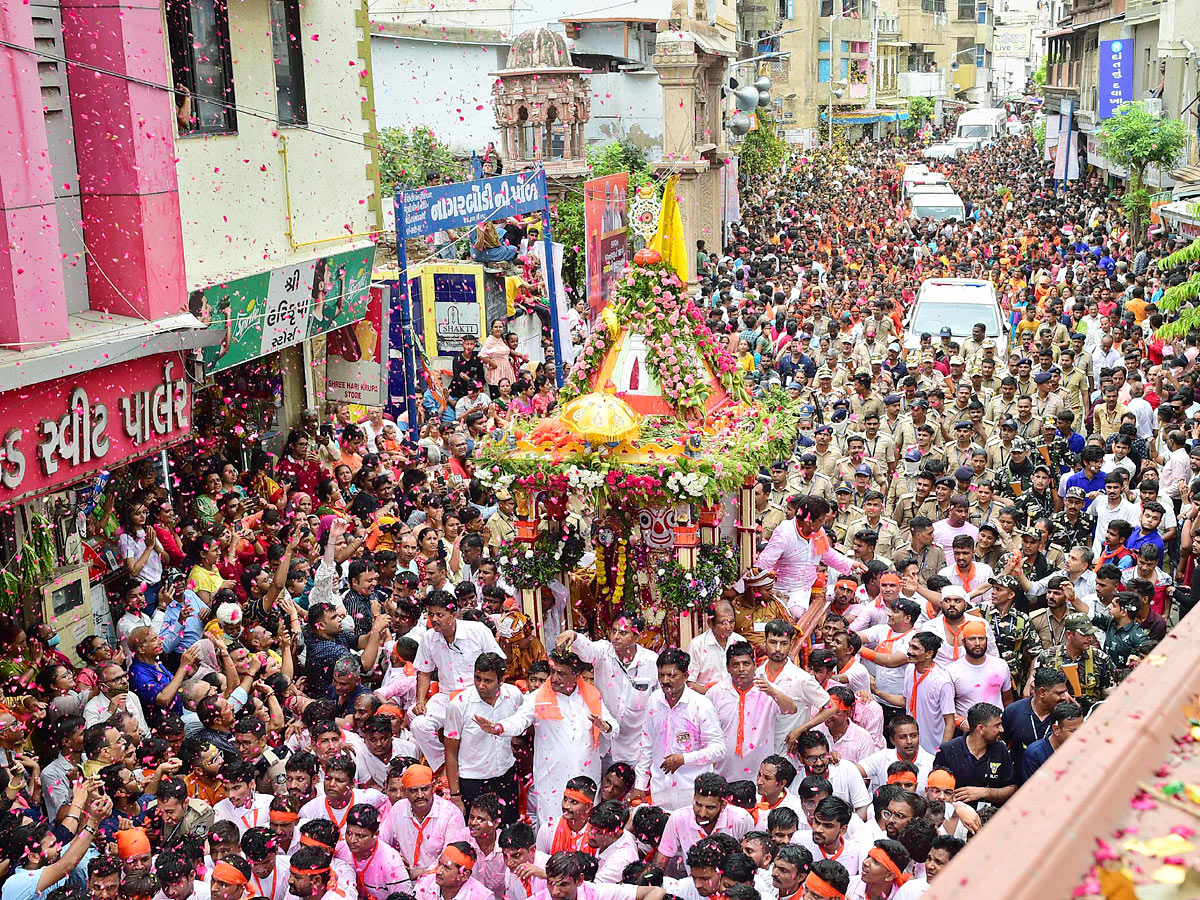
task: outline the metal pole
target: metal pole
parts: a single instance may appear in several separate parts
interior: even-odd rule
[[[827,114],[829,122],[828,127],[828,142],[831,155],[833,144],[834,82],[835,43],[834,38],[834,24],[836,17],[831,13],[829,30],[830,48],[829,96],[829,101]]]
[[[406,250],[406,226],[402,191],[397,190],[395,197],[398,282],[396,292],[392,299],[394,306],[389,312],[389,353],[386,407],[398,419],[402,410],[408,419],[408,430],[410,438],[415,441],[419,436],[417,408],[415,364],[415,353],[412,341],[412,316]],[[395,355],[399,350],[399,358]]]
[[[546,203],[542,211],[543,239],[545,266],[543,278],[547,288],[549,304],[552,339],[555,358],[555,368],[556,386],[561,388],[565,379],[565,373],[562,348],[562,339],[558,304],[561,300],[557,295],[555,273],[555,264],[549,212],[549,200],[545,169],[539,171],[536,177],[539,190]]]

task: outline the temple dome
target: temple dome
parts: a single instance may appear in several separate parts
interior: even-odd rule
[[[537,27],[521,33],[514,40],[510,48],[505,66],[506,69],[517,70],[543,68],[561,68],[573,66],[572,58],[564,35],[544,27]]]

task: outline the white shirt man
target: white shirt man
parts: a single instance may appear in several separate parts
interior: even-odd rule
[[[869,791],[873,794],[878,788],[887,783],[887,768],[901,759],[895,748],[884,748],[859,761],[858,766],[865,773]],[[918,747],[916,758],[912,761],[918,770],[918,792],[923,794],[927,778],[933,764],[934,756],[922,747]]]
[[[109,698],[104,693],[98,693],[88,701],[84,708],[83,714],[86,726],[90,726],[102,721],[107,720],[120,705],[122,700],[124,708],[134,716],[138,723],[139,730],[144,737],[149,737],[150,729],[146,721],[140,699],[132,690],[122,694],[118,694],[116,699]]]
[[[726,650],[730,646],[747,640],[733,631],[723,645],[709,628],[692,639],[687,649],[690,659],[688,674],[689,683],[699,685],[706,688],[722,680],[726,674]]]
[[[566,782],[577,775],[586,775],[598,783],[601,779],[600,750],[590,709],[583,696],[583,689],[578,688],[569,694],[553,693],[557,711],[551,714],[539,703],[539,693],[529,697],[515,713],[499,722],[505,735],[511,738],[525,733],[529,727],[535,726],[533,750],[533,787],[529,796],[542,816],[558,814]],[[606,734],[616,733],[618,724],[600,698],[600,719],[605,726],[602,730]]]
[[[783,748],[788,732],[810,720],[829,703],[829,695],[809,672],[789,660],[775,676],[771,676],[769,663],[765,662],[757,669],[756,675],[769,681],[797,703],[798,709],[794,714],[780,714],[776,717],[773,744],[775,748]]]
[[[649,649],[635,643],[633,658],[627,663],[621,660],[611,641],[593,641],[581,634],[574,634],[570,649],[584,661],[593,664],[595,684],[608,708],[619,724],[619,730],[610,737],[607,756],[620,761],[632,761],[637,759],[647,705],[651,694],[657,685],[657,656]]]
[[[639,861],[641,857],[638,849],[637,840],[630,831],[622,831],[617,839],[607,847],[596,854],[599,867],[593,882],[604,884],[620,884],[625,867],[631,863]]]
[[[228,797],[216,803],[213,807],[215,821],[229,820],[235,823],[242,835],[249,828],[268,824],[270,804],[274,799],[273,795],[254,793],[250,799],[249,804],[241,807],[235,807]]]
[[[438,693],[427,698],[424,715],[413,716],[410,726],[414,740],[433,768],[438,769],[444,764],[444,748],[437,732],[444,727],[446,708],[450,694],[474,685],[474,663],[480,654],[490,652],[506,657],[490,628],[481,623],[459,619],[455,624],[454,640],[448,643],[444,635],[433,628],[427,629],[420,637],[414,667],[418,673],[431,674],[437,672],[440,689]]]
[[[636,771],[636,788],[650,791],[656,805],[669,810],[691,805],[695,778],[701,773],[711,771],[724,760],[727,744],[716,710],[706,697],[685,686],[674,706],[669,704],[662,690],[653,693],[648,705]],[[664,758],[681,754],[685,763],[673,772],[667,773],[661,768]]]
[[[1139,504],[1135,504],[1122,493],[1120,501],[1114,508],[1106,495],[1095,498],[1088,510],[1096,517],[1095,535],[1092,547],[1093,553],[1096,557],[1100,556],[1105,542],[1108,526],[1113,520],[1120,519],[1128,522],[1136,529],[1139,524]]]
[[[917,720],[921,747],[931,754],[935,753],[942,742],[946,727],[945,716],[955,714],[953,682],[942,666],[936,664],[922,675],[917,675],[912,664],[905,667],[905,686],[904,695],[908,712]]]
[[[483,731],[475,719],[476,714],[491,721],[500,721],[516,713],[526,698],[514,684],[502,683],[494,706],[481,700],[478,690],[473,685],[455,696],[447,705],[444,730],[447,739],[453,738],[459,741],[457,760],[459,779],[480,780],[497,777],[509,771],[515,764],[510,737],[492,735]]]

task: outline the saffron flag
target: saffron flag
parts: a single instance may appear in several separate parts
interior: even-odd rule
[[[655,235],[648,246],[660,254],[663,260],[673,268],[686,288],[688,278],[688,261],[682,216],[675,195],[678,178],[677,174],[668,179],[664,188],[661,210]]]

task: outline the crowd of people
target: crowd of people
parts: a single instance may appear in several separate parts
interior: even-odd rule
[[[1185,273],[1159,269],[1173,241],[1159,232],[1134,245],[1110,188],[1094,177],[1055,189],[1029,138],[1012,138],[941,165],[967,206],[966,221],[918,221],[906,214],[899,189],[904,150],[861,147],[794,157],[778,176],[745,187],[741,222],[721,254],[697,247],[698,301],[755,388],[779,385],[798,407],[802,426],[794,453],[764,469],[754,490],[760,542],[755,566],[704,612],[706,628],[686,646],[650,647],[642,617],[623,611],[605,634],[569,629],[561,616],[535,629],[497,565],[516,533],[514,497],[475,478],[473,448],[499,423],[555,409],[554,383],[525,376],[498,321],[482,347],[469,340],[414,442],[378,409],[357,421],[346,407],[304,417],[276,458],[257,451],[243,471],[216,440],[179,461],[171,492],[149,465],[114,481],[90,518],[90,537],[116,551],[125,575],[113,588],[114,634],[89,636],[68,659],[47,626],[0,625],[0,743],[2,900],[662,900],[910,900],[921,895],[969,839],[1060,746],[1189,606],[1200,511],[1200,406],[1194,393],[1200,337],[1163,342],[1156,300]],[[990,278],[1013,322],[1007,335],[906,334],[903,318],[924,279],[947,274]]]

